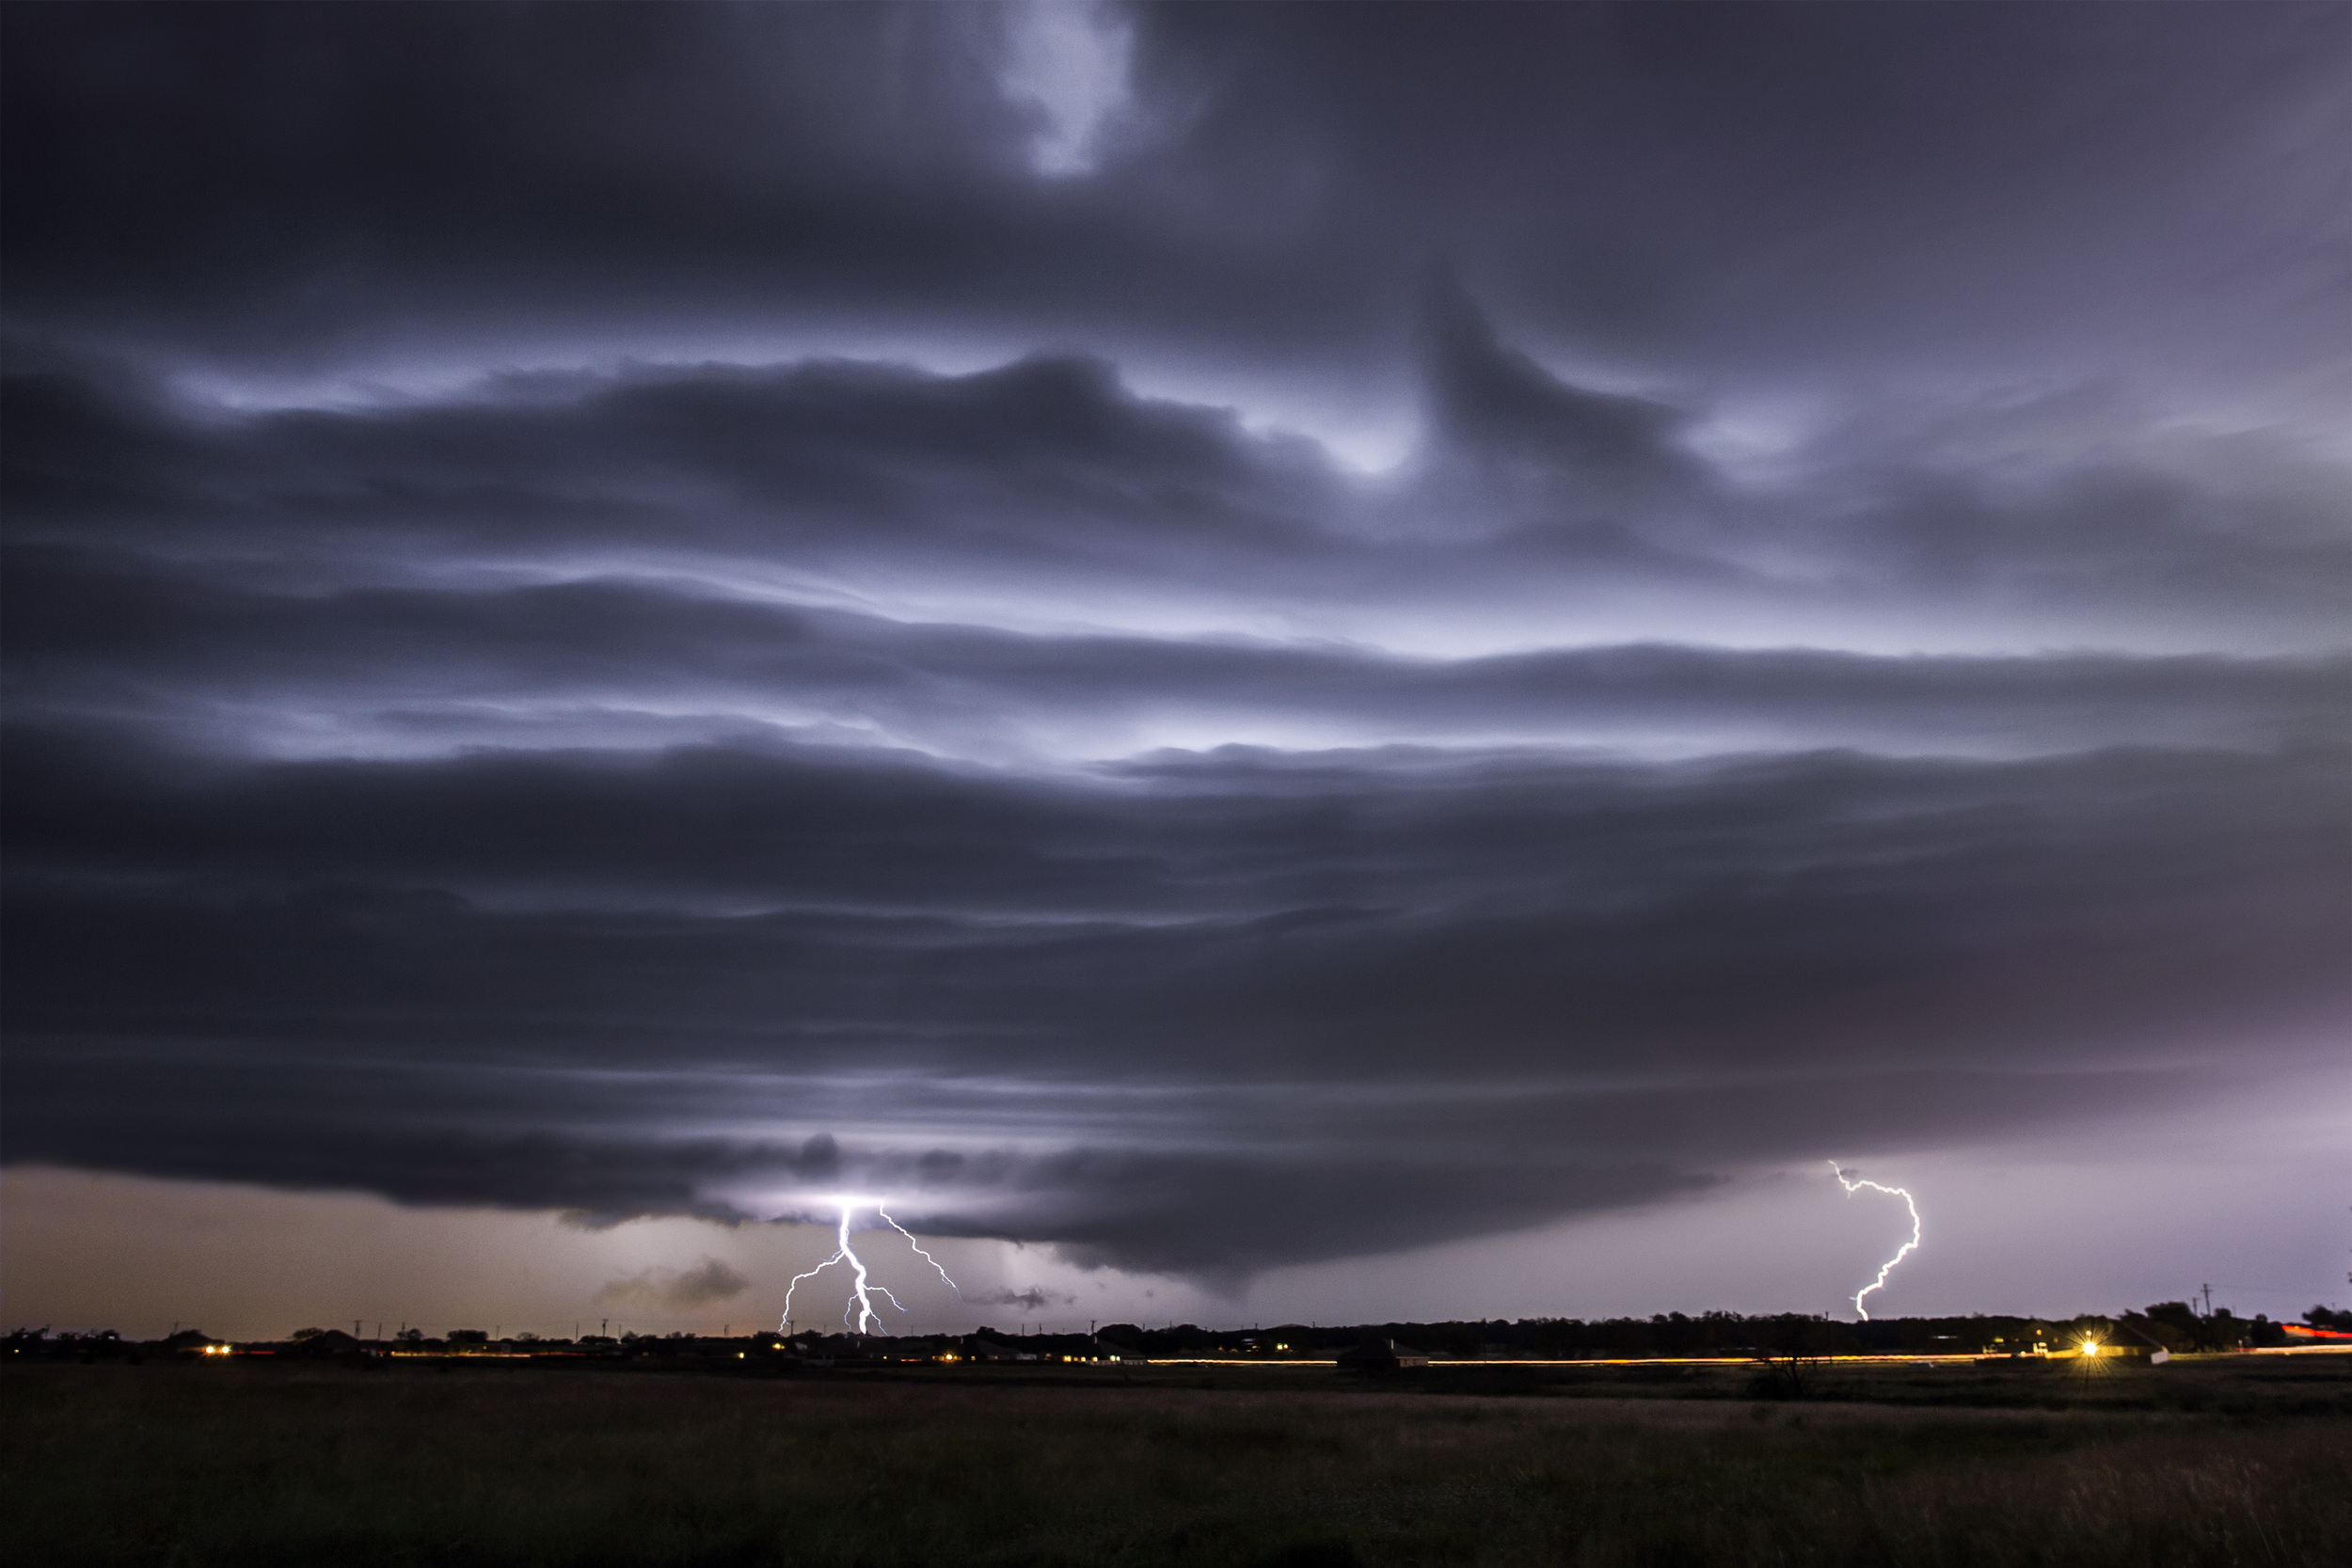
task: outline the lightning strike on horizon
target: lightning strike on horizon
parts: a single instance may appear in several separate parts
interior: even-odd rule
[[[1863,1298],[1884,1285],[1891,1270],[1920,1244],[1921,1237],[1920,1216],[1912,1196],[1905,1188],[1888,1186],[1864,1179],[1848,1179],[1836,1160],[1831,1160],[1833,1171],[1849,1196],[1864,1187],[1901,1197],[1910,1212],[1914,1227],[1912,1235],[1894,1256],[1882,1265],[1874,1281],[1854,1294],[1853,1303],[1862,1321],[1869,1321],[1869,1315],[1863,1303]]]
[[[924,1248],[913,1234],[888,1215],[881,1199],[876,1200],[876,1211],[881,1219],[908,1239],[914,1252],[931,1265],[961,1300],[960,1288],[936,1259]]]
[[[839,1211],[836,1252],[814,1268],[795,1276],[788,1284],[780,1330],[789,1334],[792,1296],[799,1284],[818,1275],[836,1262],[848,1261],[853,1273],[850,1299],[845,1304],[844,1322],[854,1333],[869,1333],[882,1323],[870,1297],[878,1293],[901,1314],[907,1310],[888,1289],[870,1280],[865,1261],[856,1254],[850,1242],[850,1220],[856,1210],[870,1203],[885,1224],[908,1238],[914,1250],[932,1265],[961,1299],[960,1288],[940,1263],[885,1212],[882,1199],[843,1196],[832,1199]]]

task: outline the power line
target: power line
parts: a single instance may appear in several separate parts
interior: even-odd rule
[[[2310,1292],[2311,1287],[2296,1287],[2289,1288],[2217,1283],[2209,1288],[2216,1289],[2297,1296]]]

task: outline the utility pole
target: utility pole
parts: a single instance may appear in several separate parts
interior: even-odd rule
[[[2201,1288],[2204,1301],[2205,1315],[2209,1319],[2212,1315],[2210,1294],[2211,1287],[2209,1283],[2204,1283]]]
[[[362,1325],[362,1320],[355,1320],[353,1337],[356,1340],[361,1337],[360,1333]]]

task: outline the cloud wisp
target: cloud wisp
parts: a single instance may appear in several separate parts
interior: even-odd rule
[[[674,1312],[691,1312],[734,1298],[752,1287],[753,1282],[725,1261],[707,1256],[697,1265],[684,1270],[652,1268],[612,1280],[598,1290],[594,1299],[601,1306],[647,1308]]]

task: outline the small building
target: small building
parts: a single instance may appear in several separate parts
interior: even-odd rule
[[[1386,1338],[1367,1340],[1338,1356],[1337,1365],[1343,1370],[1379,1372],[1429,1366],[1428,1354],[1403,1345],[1394,1339]]]
[[[1039,1358],[1035,1353],[1023,1350],[1018,1346],[985,1334],[976,1333],[966,1338],[963,1343],[965,1358],[976,1361],[1033,1361]]]
[[[334,1358],[365,1355],[376,1353],[375,1348],[339,1329],[330,1329],[320,1332],[307,1333],[279,1348],[278,1354],[295,1357]]]

